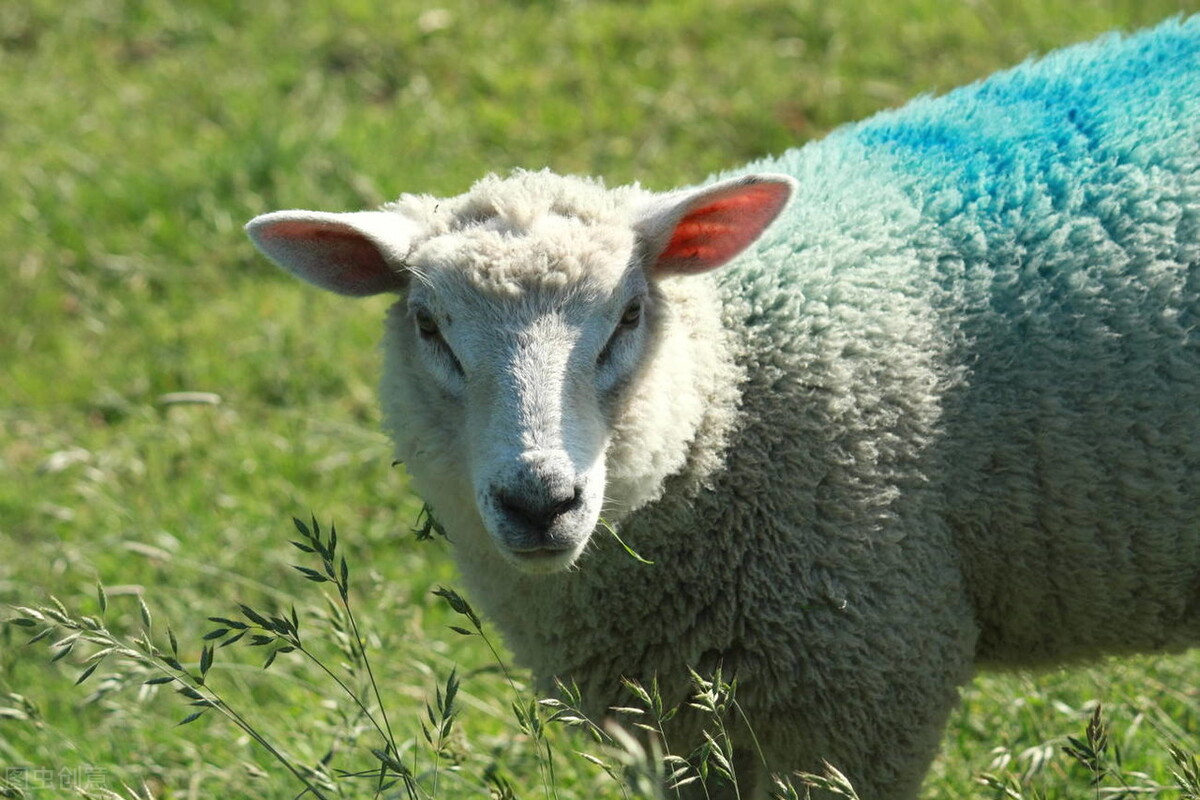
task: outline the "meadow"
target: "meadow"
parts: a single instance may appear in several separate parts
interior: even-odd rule
[[[630,798],[622,758],[565,725],[530,722],[526,675],[512,669],[496,633],[479,636],[435,589],[456,584],[446,541],[417,535],[421,508],[377,427],[378,324],[387,300],[348,301],[305,289],[258,257],[240,231],[245,219],[275,208],[351,209],[375,205],[406,191],[454,194],[488,171],[548,167],[664,189],[801,143],[918,94],[940,92],[1062,45],[1200,10],[1200,0],[894,0],[890,2],[448,0],[437,5],[369,0],[157,0],[25,0],[0,4],[0,552],[0,618],[22,618],[12,606],[63,606],[69,618],[92,616],[127,644],[147,628],[158,648],[175,638],[180,665],[205,679],[293,764],[351,773],[376,769],[380,735],[334,682],[300,652],[283,653],[263,672],[264,647],[211,647],[212,616],[242,619],[239,604],[297,621],[313,654],[368,698],[368,682],[339,610],[339,581],[308,581],[291,564],[321,569],[320,559],[295,549],[292,516],[336,523],[351,601],[402,758],[421,797]],[[0,797],[292,798],[304,788],[251,734],[165,684],[144,684],[158,674],[116,651],[76,687],[98,645],[25,644],[43,628],[0,624]],[[925,790],[929,798],[1118,796],[1123,781],[1148,796],[1179,797],[1169,745],[1200,750],[1200,653],[1090,664],[1051,673],[981,676],[966,690]],[[1109,723],[1108,748],[1087,766],[1061,750],[1068,736],[1082,737],[1098,703]],[[326,796],[374,797],[378,781],[345,777]],[[437,711],[455,684],[453,726]],[[402,781],[379,796],[409,797]]]

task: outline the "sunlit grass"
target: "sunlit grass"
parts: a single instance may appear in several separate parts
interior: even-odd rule
[[[409,191],[453,194],[487,171],[544,166],[666,188],[798,144],[920,93],[942,91],[1053,47],[1200,8],[1194,0],[835,3],[819,2],[445,2],[173,2],[28,0],[0,5],[0,228],[5,279],[0,316],[0,603],[41,604],[52,594],[81,615],[95,613],[97,580],[108,586],[114,626],[136,628],[139,595],[152,607],[159,632],[170,622],[196,662],[207,616],[228,614],[239,602],[283,608],[309,587],[285,575],[293,555],[284,528],[292,515],[336,520],[360,580],[356,601],[405,738],[416,739],[426,703],[456,666],[462,681],[459,729],[471,770],[502,762],[521,797],[543,795],[538,761],[510,711],[511,691],[485,647],[448,631],[457,616],[430,592],[455,580],[444,541],[417,542],[411,533],[420,509],[378,428],[375,396],[377,326],[386,301],[350,302],[308,291],[276,274],[245,242],[240,225],[253,214],[282,207],[358,209]],[[0,626],[0,693],[19,693],[38,709],[38,723],[0,715],[0,767],[100,768],[110,788],[145,785],[156,797],[294,797],[298,790],[238,730],[209,719],[180,728],[177,698],[117,693],[84,705],[90,687],[70,688],[82,666],[69,656],[48,667],[44,650],[23,647],[24,632]],[[1200,661],[1193,655],[1096,666],[1039,676],[983,676],[969,690],[927,788],[930,797],[985,797],[976,777],[1010,754],[1010,770],[1027,773],[1038,752],[1053,754],[1032,777],[1052,797],[1074,796],[1088,782],[1057,749],[1067,735],[1080,736],[1096,700],[1103,702],[1127,765],[1169,784],[1168,740],[1197,745]],[[254,664],[219,661],[214,669],[300,758],[321,758],[335,714],[313,676],[284,663],[265,681]],[[621,796],[605,773],[567,756],[556,764],[559,798]],[[211,392],[216,402],[178,404],[166,394]]]

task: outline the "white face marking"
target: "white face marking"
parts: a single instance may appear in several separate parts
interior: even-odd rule
[[[474,497],[458,499],[472,503],[499,553],[525,572],[548,572],[570,567],[584,550],[599,520],[605,492],[605,454],[609,443],[610,409],[641,363],[653,310],[649,289],[640,270],[627,267],[631,246],[608,257],[610,262],[576,280],[533,280],[521,285],[481,286],[454,266],[420,265],[415,272],[424,278],[415,281],[402,305],[412,369],[420,371],[404,378],[435,385],[441,397],[436,405],[461,428],[457,437]],[[554,254],[541,251],[523,255],[553,267]],[[452,264],[464,263],[460,251]]]

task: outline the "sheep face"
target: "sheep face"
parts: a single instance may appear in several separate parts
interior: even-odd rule
[[[661,321],[667,314],[658,284],[662,278],[701,272],[723,264],[755,240],[781,210],[792,190],[791,178],[758,175],[662,196],[631,188],[608,191],[597,183],[542,173],[520,173],[509,179],[485,179],[467,194],[450,200],[408,196],[382,211],[345,214],[299,211],[274,212],[252,220],[247,231],[263,252],[286,269],[323,288],[351,296],[393,291],[402,296],[388,317],[383,404],[398,450],[422,496],[437,510],[457,546],[477,547],[480,532],[507,562],[528,573],[552,572],[571,566],[586,547],[605,502],[628,507],[628,498],[606,497],[606,460],[616,419],[629,397],[641,391],[642,375],[659,347]]]
[[[499,553],[523,571],[550,572],[575,562],[601,515],[611,413],[639,369],[651,340],[652,300],[649,284],[634,258],[635,238],[626,230],[590,227],[572,219],[550,218],[521,233],[485,229],[436,237],[416,248],[407,261],[413,279],[388,328],[389,372],[399,376],[388,390],[389,416],[405,429],[396,436],[416,482],[435,508],[472,507]],[[439,447],[442,456],[431,461],[416,453]]]

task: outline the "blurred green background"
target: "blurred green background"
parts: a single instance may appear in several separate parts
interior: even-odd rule
[[[445,630],[452,617],[428,593],[454,577],[444,542],[420,543],[410,534],[419,510],[376,427],[377,328],[387,300],[348,301],[316,293],[283,276],[252,251],[240,228],[250,216],[278,208],[352,209],[376,205],[404,191],[456,194],[485,172],[544,167],[667,188],[793,146],[921,93],[940,92],[1036,54],[1116,28],[1129,30],[1200,8],[1200,0],[995,0],[570,2],[461,0],[448,2],[157,0],[25,0],[0,4],[0,570],[0,603],[39,603],[53,593],[70,608],[95,613],[95,581],[110,586],[112,627],[137,629],[136,594],[153,608],[159,633],[168,620],[195,660],[208,615],[228,613],[239,602],[303,607],[320,598],[290,570],[291,514],[336,520],[356,575],[356,598],[404,736],[417,737],[425,700],[455,663],[467,671],[458,784],[442,783],[441,797],[486,796],[480,774],[502,769],[521,796],[547,796],[536,762],[512,723],[506,688],[483,645]],[[294,797],[299,789],[241,735],[215,718],[177,729],[185,708],[174,697],[105,690],[100,675],[74,690],[80,657],[49,665],[45,648],[24,646],[25,632],[3,627],[0,641],[0,766],[78,770],[94,764],[107,789],[143,785],[156,797]],[[1087,783],[1055,750],[1065,733],[1081,732],[1092,700],[1108,705],[1127,764],[1168,782],[1167,738],[1197,748],[1200,658],[1183,656],[1034,676],[983,677],[970,689],[928,786],[929,797],[990,797],[974,778],[991,767],[1026,773],[1051,796],[1085,796]],[[223,650],[215,672],[300,760],[319,758],[340,729],[333,692],[298,664],[281,664],[264,679],[252,662]],[[566,746],[554,782],[559,798],[621,796],[613,784]],[[177,392],[211,392],[210,403],[173,403]],[[343,763],[365,765],[348,736]]]

